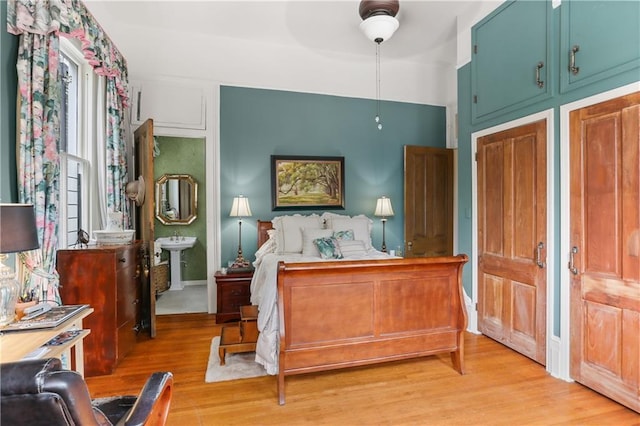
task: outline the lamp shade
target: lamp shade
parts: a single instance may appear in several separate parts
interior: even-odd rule
[[[249,202],[247,197],[240,195],[234,198],[230,214],[231,217],[250,217],[252,214],[250,208]]]
[[[395,17],[387,15],[374,15],[361,22],[360,28],[366,36],[368,38],[377,43],[381,43],[391,38],[392,36],[399,27],[399,22]]]
[[[377,200],[376,208],[374,214],[376,216],[386,217],[393,216],[394,214],[391,203],[390,199],[384,196]]]
[[[39,248],[39,243],[33,205],[27,204],[0,204],[0,253],[4,254],[31,250]]]

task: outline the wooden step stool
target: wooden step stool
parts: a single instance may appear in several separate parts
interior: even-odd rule
[[[225,365],[225,359],[226,353],[232,353],[251,352],[255,351],[257,339],[259,333],[257,327],[258,308],[257,305],[240,306],[240,315],[241,319],[237,325],[222,326],[219,350],[220,365]]]

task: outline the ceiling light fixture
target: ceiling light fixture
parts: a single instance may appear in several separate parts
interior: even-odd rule
[[[361,0],[359,7],[359,14],[363,21],[360,25],[360,28],[368,38],[376,43],[376,113],[375,120],[378,130],[382,130],[382,123],[380,113],[380,47],[381,43],[389,39],[399,27],[399,22],[395,17],[399,9],[399,0]]]

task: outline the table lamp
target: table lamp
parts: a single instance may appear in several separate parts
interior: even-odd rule
[[[15,278],[15,272],[3,262],[8,258],[7,254],[37,249],[39,245],[33,205],[27,204],[0,204],[0,327],[13,322],[15,317],[15,306],[22,288]]]
[[[230,214],[231,217],[238,217],[239,234],[239,238],[238,251],[237,257],[234,262],[229,268],[245,268],[249,267],[249,263],[243,256],[241,244],[241,233],[242,217],[249,217],[252,215],[249,204],[248,198],[241,195],[234,198]]]
[[[383,234],[382,239],[382,243],[381,252],[387,252],[385,240],[385,226],[387,218],[394,215],[390,199],[385,196],[383,196],[377,200],[376,209],[373,215],[382,217],[381,221],[382,223]]]

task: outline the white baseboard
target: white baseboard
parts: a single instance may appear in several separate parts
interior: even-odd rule
[[[207,284],[207,280],[193,280],[191,281],[184,281],[182,282],[184,287],[189,286],[195,286],[197,285],[202,286],[206,286]]]
[[[478,329],[478,323],[477,304],[473,302],[473,301],[467,294],[463,289],[464,293],[464,299],[468,318],[467,331],[476,334],[481,334]]]

